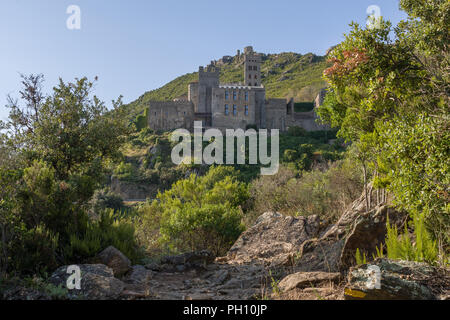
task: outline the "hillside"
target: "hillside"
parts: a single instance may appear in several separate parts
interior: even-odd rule
[[[313,101],[319,90],[325,86],[325,82],[322,78],[323,71],[327,66],[326,58],[309,53],[304,55],[296,53],[288,52],[289,53],[271,54],[262,54],[262,82],[266,88],[268,97],[277,98],[294,98],[296,102],[309,102]],[[197,71],[180,76],[162,87],[145,93],[136,100],[125,106],[131,118],[142,112],[148,102],[152,100],[158,101],[171,100],[183,96],[187,96],[187,89],[189,82],[197,80],[198,75]],[[229,59],[222,59],[218,61],[221,68],[221,83],[235,83],[243,81],[243,61],[236,56]]]

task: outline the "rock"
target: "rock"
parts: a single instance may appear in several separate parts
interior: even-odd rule
[[[350,208],[346,210],[339,220],[325,231],[320,237],[306,241],[302,244],[295,262],[294,271],[313,271],[336,272],[349,269],[347,268],[355,264],[355,254],[357,249],[369,256],[376,252],[376,247],[379,247],[384,241],[386,233],[386,217],[389,216],[391,223],[399,226],[406,213],[399,212],[386,205],[372,207],[368,212],[366,209],[366,203],[365,194],[363,193],[360,198],[353,202]],[[369,193],[370,199],[369,203],[375,204],[375,193],[370,189]]]
[[[145,268],[149,270],[158,272],[161,271],[161,266],[158,264],[153,262],[148,264],[147,265],[146,263]]]
[[[97,264],[93,265],[78,265],[81,270],[81,290],[76,289],[68,290],[69,294],[67,298],[72,299],[103,300],[113,300],[118,298],[121,294],[125,286],[123,282],[115,278],[112,269],[102,264]],[[67,289],[67,280],[70,275],[67,272],[69,266],[62,266],[55,271],[48,281],[56,286],[61,286]]]
[[[235,263],[242,263],[261,262],[266,264],[279,265],[283,265],[289,263],[292,255],[298,251],[302,243],[310,238],[317,237],[319,232],[320,221],[318,216],[298,217],[284,216],[278,213],[268,212],[258,218],[255,225],[250,228],[242,234],[229,251],[225,260]]]
[[[211,252],[207,250],[203,250],[203,251],[187,253],[179,255],[174,256],[170,256],[164,257],[161,261],[161,266],[168,265],[174,266],[173,268],[179,272],[183,272],[187,269],[198,268],[206,268],[207,265],[212,263],[215,259],[215,256]],[[166,266],[165,269],[169,268]]]
[[[444,270],[435,268],[425,263],[421,263],[408,261],[395,261],[382,258],[367,264],[351,268],[348,275],[348,283],[345,289],[345,299],[352,300],[431,300],[440,299],[448,295],[450,288],[450,277],[449,270]],[[378,267],[380,271],[380,289],[375,287],[373,266]]]
[[[99,254],[97,256],[95,260],[97,262],[105,265],[109,267],[113,270],[115,277],[119,277],[123,275],[129,271],[131,267],[131,263],[129,259],[122,253],[117,249],[112,246],[109,246]]]
[[[46,293],[36,289],[28,288],[20,286],[6,290],[3,294],[3,295],[4,296],[0,295],[0,300],[51,300],[52,298]]]
[[[184,272],[186,269],[185,265],[182,264],[180,265],[175,266],[175,270],[178,272]]]
[[[228,270],[220,270],[218,271],[211,276],[213,277],[210,278],[215,284],[220,285],[222,284],[230,278],[230,274]]]
[[[140,265],[136,265],[131,268],[130,272],[126,276],[124,281],[127,283],[136,284],[146,284],[151,280],[153,275],[152,271],[151,271]]]
[[[278,286],[281,291],[284,292],[297,288],[303,289],[309,287],[315,287],[318,285],[329,283],[337,283],[341,277],[340,273],[313,272],[312,272],[301,272],[297,273],[291,274],[281,280]]]
[[[369,257],[377,253],[376,248],[380,246],[384,242],[387,230],[386,227],[386,220],[389,215],[390,224],[396,224],[399,228],[402,218],[406,215],[386,206],[382,206],[374,209],[369,214],[357,216],[351,226],[352,228],[349,234],[345,238],[340,259],[340,267],[343,269],[352,266],[356,264],[355,254],[357,249],[364,253]]]
[[[312,239],[305,242],[301,247],[299,251],[298,257],[295,261],[294,271],[305,272],[319,271],[326,272],[338,272],[340,268],[339,267],[340,257],[343,245],[343,240],[329,239]]]

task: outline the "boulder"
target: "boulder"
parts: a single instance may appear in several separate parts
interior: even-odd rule
[[[76,289],[68,290],[68,299],[75,299],[100,300],[111,300],[118,299],[122,292],[125,286],[123,282],[115,278],[114,275],[113,270],[105,265],[99,264],[91,265],[88,264],[84,265],[78,265],[81,271],[81,290]],[[70,275],[67,271],[69,266],[62,266],[55,271],[48,281],[56,286],[61,286],[67,289],[67,281]]]
[[[421,263],[408,261],[396,261],[380,258],[371,263],[351,268],[348,274],[348,281],[344,292],[346,300],[430,300],[443,299],[449,294],[450,288],[450,275],[449,270],[435,268],[425,263]],[[379,287],[376,286],[376,276],[374,268],[379,268]]]
[[[340,273],[312,272],[299,272],[297,273],[291,274],[281,280],[278,286],[281,291],[284,292],[297,288],[301,289],[309,287],[316,287],[325,284],[332,283],[336,283],[340,281],[341,275]]]
[[[109,246],[104,250],[100,253],[99,253],[95,259],[95,262],[106,265],[112,269],[115,277],[119,277],[123,275],[129,271],[131,267],[131,261],[121,252],[113,246]]]
[[[318,216],[301,217],[284,216],[278,213],[268,212],[258,218],[255,225],[250,228],[241,235],[230,250],[224,260],[235,263],[246,263],[259,262],[276,266],[281,265],[289,264],[293,256],[299,249],[302,243],[310,238],[317,237],[319,233],[320,224],[320,220]]]
[[[295,262],[294,270],[306,272],[313,271],[336,272],[346,270],[351,266],[355,264],[355,254],[357,249],[371,257],[376,250],[384,241],[386,234],[386,220],[388,215],[391,223],[399,227],[404,220],[406,214],[398,211],[384,204],[373,207],[367,212],[365,194],[363,193],[360,198],[353,202],[336,223],[330,226],[320,237],[308,240],[303,243],[300,249]],[[370,189],[369,194],[370,199],[369,203],[375,204],[375,192]]]
[[[153,273],[145,267],[140,265],[134,265],[124,279],[125,283],[136,284],[148,284],[151,279],[152,279]]]

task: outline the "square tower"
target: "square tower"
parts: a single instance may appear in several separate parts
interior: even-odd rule
[[[261,86],[261,56],[253,51],[253,47],[249,46],[244,49],[245,62],[244,67],[245,71],[244,72],[244,81],[245,85],[258,87]]]

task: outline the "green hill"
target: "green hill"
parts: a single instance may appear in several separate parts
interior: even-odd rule
[[[267,91],[267,97],[276,98],[294,98],[296,102],[309,102],[313,101],[320,89],[324,87],[325,83],[322,77],[323,72],[328,66],[325,56],[317,56],[311,53],[303,55],[297,53],[287,52],[289,53],[271,54],[262,54],[262,81]],[[171,100],[183,96],[187,97],[187,89],[189,83],[198,79],[198,73],[194,72],[179,77],[158,89],[147,92],[137,99],[129,104],[124,106],[131,118],[142,112],[150,100],[158,101]],[[243,81],[243,61],[236,56],[231,58],[229,62],[225,63],[219,61],[221,69],[221,83],[235,83]]]

